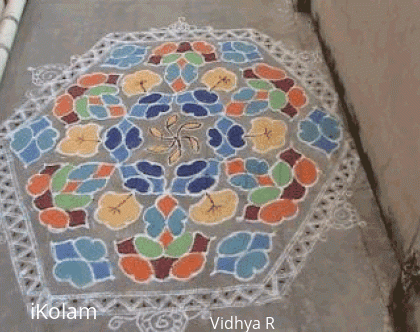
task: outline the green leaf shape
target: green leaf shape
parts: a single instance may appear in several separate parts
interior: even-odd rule
[[[202,57],[198,54],[194,52],[188,52],[184,54],[186,60],[190,63],[194,65],[199,66],[204,63],[204,61]]]
[[[66,185],[69,173],[75,168],[72,164],[69,164],[60,169],[53,175],[52,180],[52,190],[53,192],[57,192],[61,191],[64,187]]]
[[[292,173],[290,168],[288,164],[284,162],[280,162],[276,164],[272,170],[272,177],[277,184],[277,185],[282,187],[289,183],[292,179]]]
[[[251,87],[257,90],[265,90],[269,91],[273,89],[273,85],[270,83],[264,80],[260,80],[255,79],[247,81],[247,84]]]
[[[90,117],[90,115],[88,109],[88,98],[87,96],[83,96],[83,97],[77,100],[76,103],[76,111],[80,116],[83,119],[89,119]]]
[[[165,56],[164,56],[162,60],[162,64],[169,64],[174,62],[180,58],[182,56],[179,54],[169,54]]]
[[[135,245],[137,249],[138,252],[142,255],[148,258],[156,258],[162,255],[163,250],[160,244],[146,237],[140,236],[135,239]]]
[[[269,95],[269,103],[270,107],[274,110],[282,109],[287,103],[287,99],[285,94],[283,91],[277,90],[273,90],[275,91],[271,91]]]
[[[91,196],[89,195],[84,195],[64,194],[59,194],[54,197],[54,201],[55,205],[56,206],[64,210],[70,211],[71,210],[80,208],[88,206],[93,200]]]
[[[253,191],[250,198],[253,203],[257,205],[262,205],[268,202],[275,200],[281,193],[281,189],[274,187],[262,187]]]
[[[167,256],[174,257],[179,257],[188,252],[188,251],[190,247],[193,242],[193,236],[189,233],[185,233],[176,239],[166,248],[165,253]]]
[[[94,87],[89,90],[88,94],[92,96],[99,96],[103,94],[115,94],[118,92],[118,88],[114,87],[116,86],[105,85],[101,85],[101,86]]]

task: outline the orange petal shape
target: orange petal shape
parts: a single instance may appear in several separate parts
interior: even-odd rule
[[[178,47],[177,44],[176,44],[172,42],[168,42],[170,43],[165,43],[154,49],[152,53],[155,55],[164,55],[175,52],[176,51]]]
[[[65,211],[58,208],[51,208],[40,211],[39,215],[39,219],[41,223],[47,226],[60,229],[61,228],[67,228],[70,218],[68,214]]]
[[[240,116],[243,114],[245,106],[245,104],[241,102],[233,102],[229,103],[226,109],[226,114],[232,116]]]
[[[230,161],[227,161],[226,166],[226,173],[229,175],[231,175],[245,172],[245,168],[243,160],[239,158],[237,158]]]
[[[292,217],[296,214],[298,210],[298,205],[291,200],[285,199],[282,199],[266,205],[262,207],[259,213],[259,216],[262,221],[269,224],[277,224],[281,222],[284,218],[288,218]]]
[[[310,185],[316,182],[318,175],[316,164],[311,160],[307,158],[301,158],[294,166],[294,170],[296,177],[297,180],[303,185]]]
[[[192,48],[196,51],[202,54],[208,54],[213,52],[214,51],[214,47],[211,45],[203,41],[197,41],[192,44]]]
[[[171,271],[174,276],[180,279],[188,279],[199,272],[204,265],[206,259],[205,258],[202,253],[189,253],[178,260],[173,266]]]
[[[159,209],[164,215],[167,218],[169,215],[177,205],[178,203],[176,199],[169,195],[166,196],[158,200],[157,205]]]
[[[53,114],[58,117],[61,117],[67,115],[73,111],[73,98],[68,94],[64,94],[57,98],[55,105],[53,109]]]
[[[270,80],[279,80],[285,78],[286,75],[284,71],[278,68],[270,66],[266,64],[262,63],[259,63],[255,68],[255,73],[261,78],[267,79]]]
[[[295,107],[301,107],[305,105],[307,101],[306,95],[303,89],[298,87],[293,87],[295,88],[290,89],[288,93],[288,96],[290,104]]]
[[[122,270],[128,275],[136,281],[141,282],[145,282],[151,278],[153,272],[151,264],[147,261],[138,256],[130,255],[132,256],[125,256],[119,259],[119,264]]]
[[[49,188],[50,184],[51,177],[47,174],[35,174],[28,180],[28,184],[26,188],[27,191],[30,195],[35,196],[41,195],[43,193]]]
[[[84,75],[78,79],[78,84],[83,87],[88,88],[102,84],[106,82],[107,80],[107,75],[106,75],[102,73],[92,73],[94,74]]]

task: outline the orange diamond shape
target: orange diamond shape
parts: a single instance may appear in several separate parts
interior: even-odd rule
[[[181,69],[183,69],[188,62],[187,61],[185,58],[182,57],[178,59],[177,62]]]
[[[161,235],[159,239],[159,242],[166,248],[171,242],[172,244],[173,238],[173,234],[172,236],[171,232],[166,229],[165,230]]]
[[[173,82],[171,86],[174,91],[177,92],[183,91],[186,87],[186,85],[183,80],[182,78],[178,78]]]
[[[266,175],[262,175],[257,177],[258,179],[258,183],[262,186],[273,186],[274,184],[274,183],[270,176]]]
[[[231,175],[240,173],[244,173],[245,171],[244,163],[242,159],[237,158],[237,159],[232,160],[227,162],[227,167],[226,171],[228,175]]]
[[[101,165],[100,165],[95,175],[93,176],[96,178],[101,178],[110,176],[113,172],[115,168],[115,166],[107,164],[103,164]]]
[[[167,195],[162,198],[158,200],[157,205],[158,209],[164,214],[165,218],[167,218],[173,210],[178,204],[177,200],[170,195]]]
[[[78,188],[79,184],[79,183],[80,182],[72,181],[68,183],[62,191],[64,193],[69,193],[74,191]]]

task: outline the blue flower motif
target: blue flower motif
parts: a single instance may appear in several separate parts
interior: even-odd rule
[[[225,117],[223,117],[217,121],[214,128],[209,129],[207,132],[208,140],[208,144],[214,149],[216,153],[223,157],[228,157],[234,155],[238,149],[242,149],[246,143],[244,137],[245,132],[242,126],[229,119]]]
[[[173,99],[172,95],[163,94],[159,93],[150,93],[139,99],[138,103],[132,107],[129,113],[129,116],[137,118],[144,118],[148,119],[152,118],[156,118],[167,112],[171,111],[171,104]]]
[[[146,161],[141,161],[137,163],[130,165],[121,165],[119,169],[121,176],[124,182],[124,186],[129,189],[135,190],[140,194],[159,194],[163,193],[165,188],[166,182],[164,176],[164,167],[157,163],[153,163]]]
[[[12,150],[16,155],[25,165],[25,167],[32,164],[41,158],[41,155],[51,150],[59,137],[59,133],[52,125],[51,121],[46,116],[42,116],[29,123],[28,125],[19,128],[10,134],[11,138],[11,142],[10,146]]]
[[[180,164],[175,171],[176,176],[172,182],[171,187],[171,192],[182,195],[197,195],[207,190],[217,184],[220,170],[219,169],[219,161],[212,159],[208,160],[197,160],[187,163]]]
[[[214,273],[222,273],[234,275],[235,278],[242,281],[248,281],[254,278],[256,274],[260,273],[269,265],[269,258],[268,254],[272,248],[272,234],[256,232],[253,233],[245,231],[243,232],[236,232],[223,239],[218,245],[217,250],[217,256],[215,259],[215,268]]]
[[[148,235],[155,238],[160,235],[166,226],[174,236],[179,236],[184,231],[185,225],[188,219],[187,213],[181,208],[177,207],[172,210],[168,216],[165,216],[156,206],[152,206],[146,210],[144,216],[144,220],[147,225],[146,230]]]
[[[315,109],[310,113],[306,119],[302,120],[299,124],[299,130],[298,137],[307,144],[319,149],[329,155],[339,148],[339,143],[342,136],[342,128],[338,121],[324,110],[322,109]]]
[[[131,155],[131,151],[132,151],[140,147],[143,142],[141,130],[130,121],[125,119],[124,118],[121,122],[107,130],[104,137],[104,145],[106,149],[110,151],[112,158],[118,162],[123,162],[127,160]]]
[[[262,56],[257,47],[253,44],[248,42],[242,41],[230,41],[228,42],[224,42],[220,43],[220,47],[222,55],[222,58],[224,61],[231,62],[238,64],[248,63],[254,61],[262,59]]]
[[[146,54],[148,47],[142,46],[133,45],[129,44],[130,45],[121,45],[113,48],[107,59],[103,62],[102,66],[107,67],[116,67],[120,69],[128,69],[143,62],[145,60]]]
[[[78,239],[51,243],[52,254],[56,263],[53,268],[53,273],[57,280],[61,282],[69,282],[73,287],[80,288],[85,288],[99,282],[114,278],[109,260],[106,259],[107,253],[106,245],[102,240],[89,237],[79,237]]]
[[[204,117],[210,115],[214,115],[222,112],[224,107],[217,93],[211,92],[204,89],[196,89],[196,90],[183,93],[177,97],[177,103],[183,106],[181,108],[184,113],[197,117]]]

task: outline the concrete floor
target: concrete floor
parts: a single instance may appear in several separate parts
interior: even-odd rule
[[[144,30],[154,27],[167,26],[182,16],[191,24],[227,28],[253,27],[277,39],[281,39],[297,49],[312,51],[317,48],[317,39],[305,21],[298,18],[284,2],[276,1],[210,1],[198,0],[144,1],[122,0],[55,1],[39,0],[28,3],[5,75],[0,87],[1,120],[5,119],[22,102],[25,92],[31,88],[31,76],[26,67],[52,63],[68,63],[72,55],[84,53],[99,39],[109,32]],[[325,241],[318,244],[286,298],[280,303],[274,303],[258,308],[231,309],[213,313],[214,315],[228,317],[232,315],[262,319],[271,315],[278,319],[277,331],[388,331],[387,309],[389,294],[398,275],[398,266],[384,229],[372,192],[366,181],[365,174],[360,169],[354,189],[353,201],[366,224],[364,228],[357,227],[347,230],[330,230]],[[38,332],[57,331],[107,331],[108,318],[101,318],[96,321],[70,322],[57,321],[53,322],[32,321],[26,314],[11,266],[7,245],[1,243],[0,252],[3,258],[0,263],[0,330],[13,332],[30,331]],[[193,320],[186,332],[212,331],[209,321]],[[121,331],[132,331],[132,326],[124,325]]]

